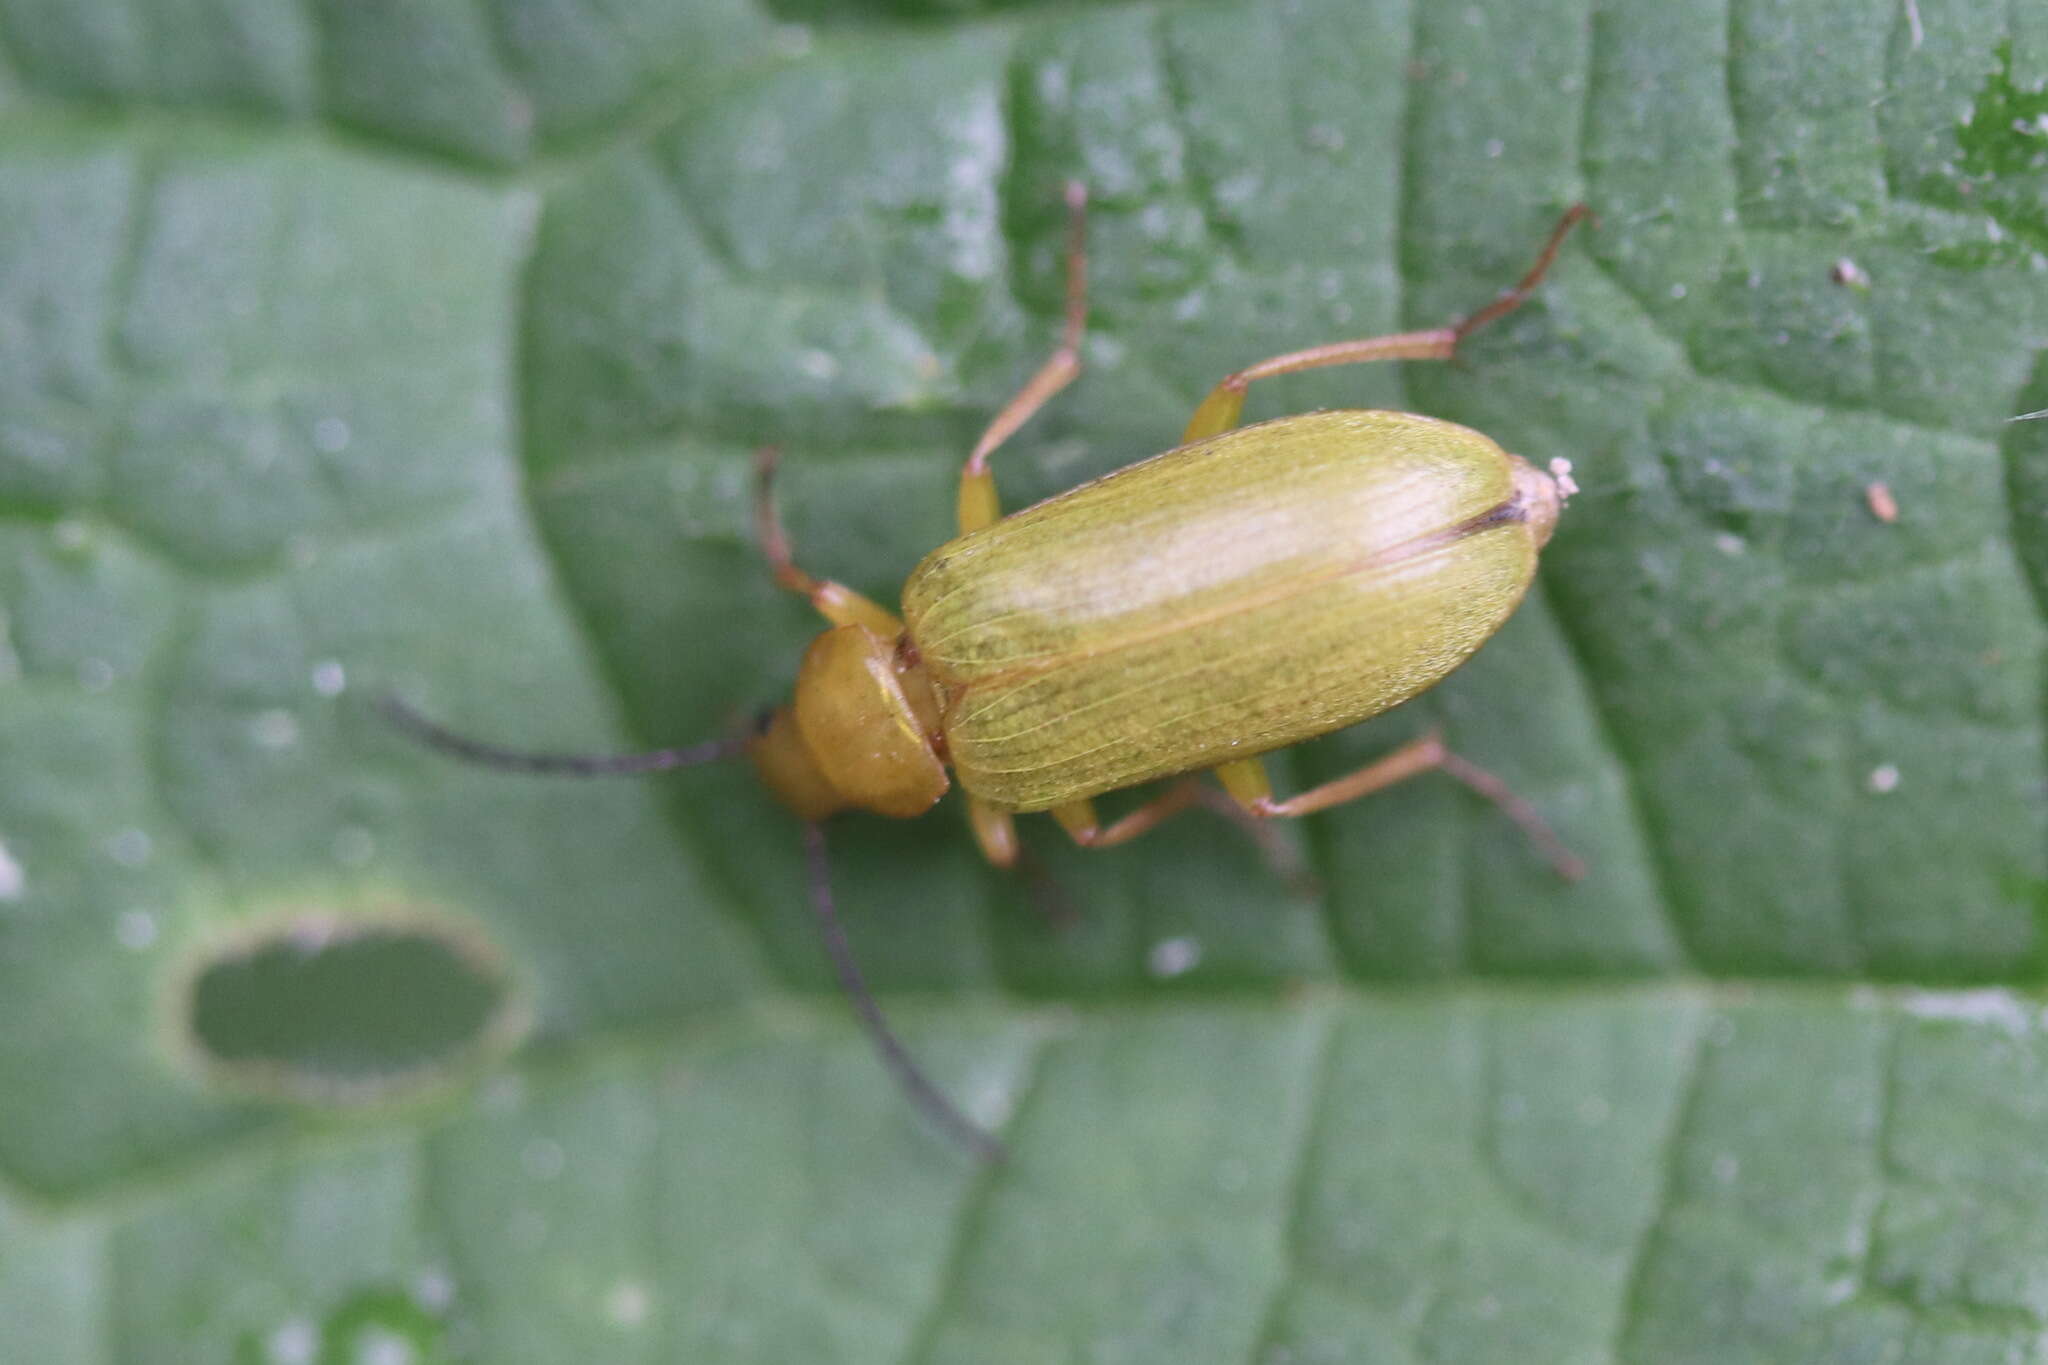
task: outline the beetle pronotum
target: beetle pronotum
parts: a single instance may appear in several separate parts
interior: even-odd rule
[[[760,452],[756,509],[760,546],[778,583],[805,597],[830,625],[803,654],[791,703],[766,712],[747,738],[606,758],[507,751],[452,733],[390,697],[386,713],[422,741],[466,759],[524,771],[591,775],[658,771],[746,754],[771,792],[803,820],[815,918],[837,975],[887,1066],[923,1112],[988,1157],[1003,1149],[928,1082],[892,1033],[863,981],[833,908],[820,820],[848,808],[907,818],[927,812],[958,778],[975,838],[990,863],[1009,868],[1020,858],[1014,815],[1047,810],[1078,844],[1101,849],[1126,842],[1196,804],[1221,805],[1247,820],[1305,816],[1433,770],[1449,774],[1500,807],[1568,878],[1582,870],[1534,809],[1431,732],[1350,773],[1288,798],[1275,797],[1260,755],[1370,718],[1432,687],[1480,647],[1519,605],[1572,484],[1564,461],[1544,473],[1463,425],[1391,411],[1324,411],[1239,426],[1246,391],[1254,380],[1332,365],[1391,359],[1451,359],[1464,337],[1522,304],[1542,278],[1585,206],[1568,209],[1523,279],[1464,321],[1433,329],[1329,344],[1266,359],[1224,378],[1199,405],[1178,446],[1006,517],[1000,511],[990,455],[1078,372],[1085,315],[1084,191],[1068,186],[1071,234],[1063,336],[1056,350],[982,434],[959,475],[958,537],[928,554],[904,584],[901,614],[796,565],[772,499],[773,451]],[[1105,826],[1092,805],[1097,794],[1177,775],[1169,789]]]

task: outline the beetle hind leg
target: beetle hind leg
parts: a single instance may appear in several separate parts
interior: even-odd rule
[[[1427,330],[1331,343],[1270,357],[1223,378],[1202,401],[1183,433],[1182,445],[1208,438],[1239,426],[1249,385],[1256,380],[1336,365],[1398,359],[1451,360],[1465,336],[1515,309],[1528,299],[1551,266],[1567,234],[1588,214],[1585,204],[1575,204],[1557,222],[1534,264],[1517,283],[1461,322]]]
[[[961,472],[957,507],[959,528],[962,535],[994,523],[1002,514],[989,456],[1081,371],[1080,348],[1086,317],[1085,217],[1086,191],[1080,181],[1069,181],[1065,195],[1069,214],[1069,236],[1063,333],[1058,347],[1026,384],[992,420],[975,445]]]
[[[1564,880],[1575,881],[1585,876],[1586,866],[1561,840],[1531,803],[1514,792],[1502,779],[1448,749],[1438,732],[1433,730],[1360,768],[1284,800],[1276,799],[1261,759],[1240,760],[1215,769],[1229,794],[1248,812],[1259,819],[1296,818],[1343,804],[1435,770],[1455,779],[1490,802],[1520,828]]]

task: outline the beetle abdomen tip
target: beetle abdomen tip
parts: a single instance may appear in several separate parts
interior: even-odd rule
[[[1579,490],[1570,476],[1570,462],[1562,459],[1552,461],[1550,472],[1539,470],[1520,457],[1511,455],[1514,502],[1532,529],[1538,548],[1547,543],[1554,529],[1564,501]]]

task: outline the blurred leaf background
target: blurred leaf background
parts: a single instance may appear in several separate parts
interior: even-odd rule
[[[2006,424],[2048,398],[2048,10],[2019,0],[1527,0],[1038,5],[862,0],[3,0],[0,22],[0,1357],[41,1362],[2017,1361],[2048,1357],[2048,1137],[2043,730],[2048,424]],[[1584,485],[1518,618],[1474,663],[1415,706],[1286,759],[1286,781],[1326,777],[1432,723],[1535,800],[1595,869],[1564,887],[1487,807],[1428,781],[1290,830],[1324,887],[1305,898],[1206,816],[1104,856],[1028,831],[1080,913],[1061,933],[977,859],[958,815],[835,826],[836,880],[858,949],[894,1015],[950,1092],[1010,1137],[1013,1162],[981,1169],[907,1111],[834,998],[807,919],[795,829],[738,769],[588,786],[464,770],[393,737],[365,703],[392,686],[466,730],[536,747],[606,749],[700,739],[781,692],[814,622],[764,576],[748,532],[747,452],[776,442],[800,557],[883,598],[948,528],[956,461],[1056,334],[1063,179],[1091,186],[1088,371],[1000,460],[1013,507],[1161,448],[1216,377],[1265,353],[1468,313],[1519,272],[1566,203],[1597,210],[1539,298],[1449,366],[1323,372],[1255,390],[1253,416],[1331,405],[1408,407],[1471,423],[1532,459],[1572,458]]]

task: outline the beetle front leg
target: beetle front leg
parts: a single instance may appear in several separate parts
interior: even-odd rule
[[[1217,435],[1239,425],[1249,384],[1255,380],[1329,366],[1395,359],[1450,360],[1465,337],[1523,304],[1550,268],[1566,235],[1588,213],[1584,204],[1574,204],[1559,220],[1534,265],[1515,286],[1460,323],[1423,331],[1389,335],[1327,344],[1268,358],[1226,377],[1202,401],[1183,434],[1182,445]]]
[[[891,611],[838,582],[814,577],[795,564],[773,495],[773,481],[780,455],[774,446],[759,447],[755,456],[756,490],[755,511],[758,543],[778,585],[807,598],[815,609],[835,626],[854,624],[864,625],[886,640],[902,634],[903,624]]]
[[[996,416],[978,440],[962,470],[957,503],[959,529],[962,534],[983,528],[1001,518],[1000,502],[989,461],[992,453],[1080,372],[1080,346],[1086,318],[1085,222],[1086,188],[1080,181],[1069,181],[1065,189],[1069,215],[1069,236],[1064,327],[1060,345],[1026,384]]]
[[[1273,796],[1269,777],[1261,759],[1239,760],[1214,769],[1227,792],[1251,815],[1263,819],[1300,817],[1355,800],[1429,771],[1444,772],[1491,802],[1524,832],[1565,880],[1576,881],[1585,876],[1585,863],[1571,852],[1531,804],[1513,792],[1503,780],[1449,750],[1434,730],[1360,768],[1281,801]]]

